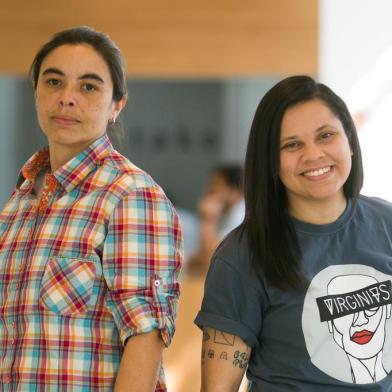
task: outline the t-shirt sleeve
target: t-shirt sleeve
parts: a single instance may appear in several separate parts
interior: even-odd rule
[[[262,325],[262,298],[261,291],[256,285],[254,275],[245,269],[241,270],[235,268],[226,261],[218,256],[215,256],[212,261],[205,284],[205,290],[201,308],[195,320],[195,324],[202,328],[203,326],[209,327],[229,333],[240,337],[248,346],[253,347],[257,346],[258,340]]]
[[[178,276],[183,256],[181,231],[178,218],[172,206],[162,191],[156,188],[145,188],[136,190],[121,200],[114,210],[110,218],[103,254],[103,267],[105,279],[109,290],[105,300],[118,328],[121,340],[123,344],[129,337],[156,329],[160,330],[163,341],[168,346],[174,333],[174,324],[179,293],[179,287]]]

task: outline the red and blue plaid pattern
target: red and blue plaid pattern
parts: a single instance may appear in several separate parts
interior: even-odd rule
[[[179,292],[178,276],[182,258],[182,240],[177,215],[161,189],[150,177],[113,149],[107,136],[103,136],[84,151],[54,173],[42,174],[49,168],[48,149],[38,152],[23,167],[18,185],[0,216],[0,383],[4,391],[112,391],[125,340],[134,335],[159,329],[164,343],[169,345],[174,332],[174,322]],[[33,188],[38,175],[46,175],[41,199],[37,200]],[[162,368],[156,391],[166,391]]]

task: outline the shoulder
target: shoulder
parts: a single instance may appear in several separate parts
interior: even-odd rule
[[[100,180],[108,185],[113,190],[124,195],[124,194],[142,192],[149,192],[153,196],[161,196],[167,198],[161,188],[148,173],[141,169],[117,151],[113,150],[103,160],[100,167],[95,175],[98,181]]]
[[[375,197],[371,197],[360,195],[357,201],[357,211],[368,217],[381,218],[389,220],[392,222],[392,203],[380,198]]]
[[[242,272],[250,268],[250,254],[248,245],[248,241],[246,233],[242,226],[239,227],[230,232],[223,240],[218,247],[213,256],[212,260],[219,260],[223,262],[232,268],[237,271]]]
[[[143,211],[149,210],[154,212],[154,217],[166,222],[178,219],[174,208],[164,191],[154,180],[150,175],[138,167],[118,152],[113,150],[99,163],[99,167],[89,179],[88,189],[90,193],[93,190],[99,190],[97,195],[105,200],[109,215],[116,209],[116,210]]]

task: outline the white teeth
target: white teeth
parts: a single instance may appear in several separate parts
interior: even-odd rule
[[[306,176],[319,176],[326,173],[330,171],[332,169],[329,167],[324,167],[326,168],[321,168],[317,170],[306,172],[303,174]]]

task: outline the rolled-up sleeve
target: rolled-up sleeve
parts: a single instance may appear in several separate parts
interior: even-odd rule
[[[241,270],[235,268],[220,257],[215,256],[212,261],[205,284],[205,290],[201,308],[195,320],[195,324],[201,328],[208,327],[220,330],[241,337],[249,347],[254,347],[258,345],[258,339],[262,326],[263,319],[262,312],[262,302],[260,292],[254,285],[254,277],[247,273],[245,269]]]
[[[121,340],[124,344],[127,338],[139,334],[149,332],[154,329],[159,329],[163,340],[166,346],[170,344],[175,328],[174,324],[179,293],[179,285],[178,278],[183,256],[181,231],[178,218],[171,204],[159,187],[136,189],[136,190],[122,199],[111,214],[108,225],[108,229],[103,252],[103,272],[108,288],[106,303],[110,309],[119,332]]]

